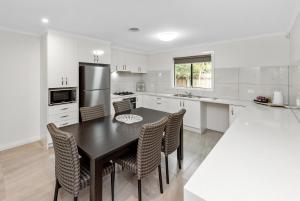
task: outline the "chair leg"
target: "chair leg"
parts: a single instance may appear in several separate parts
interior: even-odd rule
[[[166,183],[169,184],[169,174],[168,161],[168,155],[165,155],[165,159],[166,171]]]
[[[163,187],[162,178],[161,169],[161,165],[159,165],[158,168],[159,177],[160,189],[161,194],[163,194]]]
[[[54,201],[57,201],[58,195],[58,191],[60,187],[60,185],[57,179],[56,178],[55,190],[54,197]]]
[[[115,164],[113,164],[114,168],[113,167],[113,172],[111,174],[111,193],[112,201],[114,201],[114,190],[115,176]]]
[[[78,197],[74,197],[74,201],[78,201]]]
[[[141,186],[141,181],[139,178],[138,183],[138,201],[142,201],[142,198],[141,189],[142,191]]]
[[[178,149],[177,150],[177,158],[179,169],[181,169],[181,164],[180,153]]]

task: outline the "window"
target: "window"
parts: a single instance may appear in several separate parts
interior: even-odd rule
[[[211,55],[200,55],[202,56],[182,57],[178,58],[174,58],[174,87],[193,88],[198,88],[211,89],[212,87],[212,73],[213,75],[212,62]]]

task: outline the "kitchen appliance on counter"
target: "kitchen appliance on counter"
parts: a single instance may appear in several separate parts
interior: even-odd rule
[[[48,99],[49,97],[48,104],[50,106],[65,104],[74,103],[76,102],[76,88],[50,88],[48,94],[49,92]]]
[[[110,65],[104,64],[96,64],[84,63],[80,63],[79,70],[79,107],[95,106],[100,104],[104,105],[104,109],[105,115],[110,115]]]
[[[143,82],[137,82],[136,85],[136,91],[139,92],[145,92],[145,83]]]
[[[283,93],[280,91],[274,91],[272,103],[278,105],[283,105],[284,103],[283,97]]]

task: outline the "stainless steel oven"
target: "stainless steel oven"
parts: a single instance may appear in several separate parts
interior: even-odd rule
[[[49,106],[64,104],[72,103],[76,102],[77,91],[76,88],[50,88],[49,91],[49,96],[48,94],[49,100]]]

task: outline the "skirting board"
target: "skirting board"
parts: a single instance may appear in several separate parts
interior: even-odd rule
[[[8,145],[7,145],[0,147],[0,151],[2,151],[6,150],[20,146],[27,144],[28,144],[39,141],[40,140],[40,136],[37,136],[27,139],[15,142]]]

